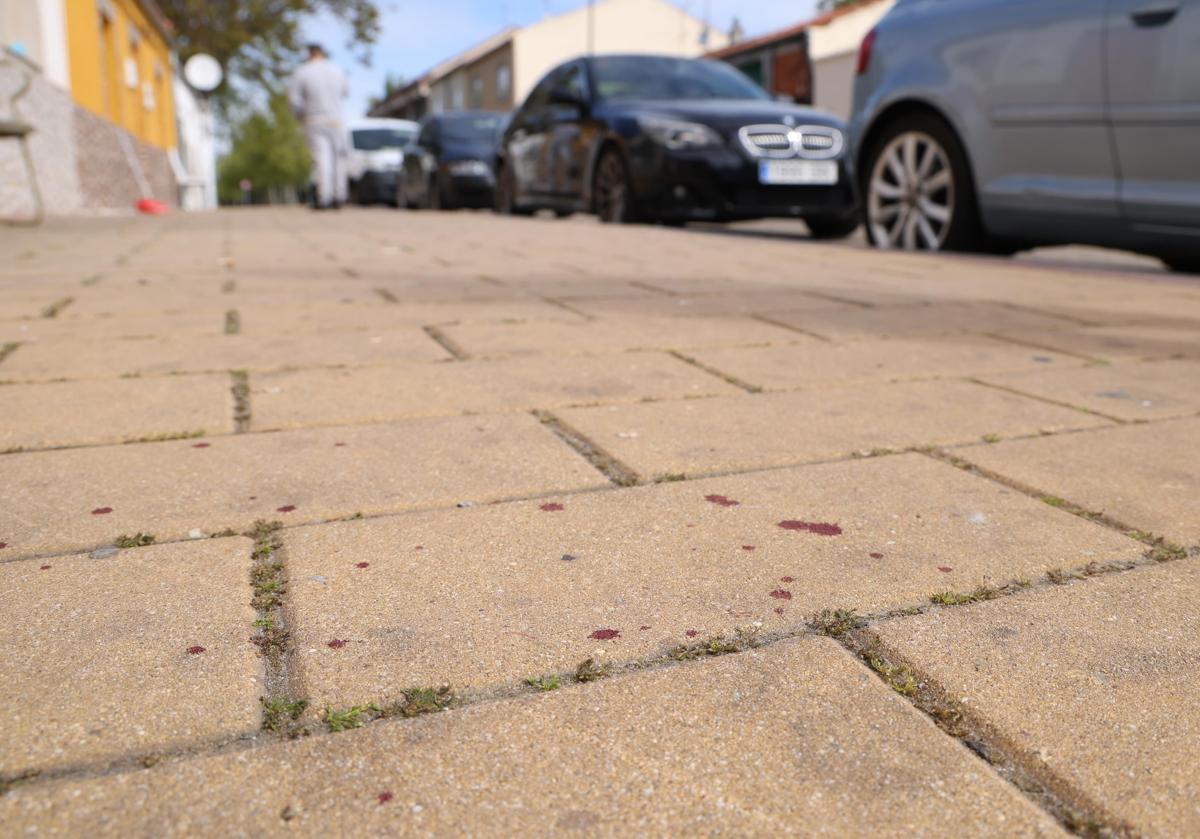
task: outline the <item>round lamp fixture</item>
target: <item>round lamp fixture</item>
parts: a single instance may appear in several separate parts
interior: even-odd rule
[[[189,85],[194,89],[202,93],[209,93],[219,86],[223,77],[223,71],[219,62],[210,55],[199,53],[192,56],[185,62],[183,70],[184,77]]]

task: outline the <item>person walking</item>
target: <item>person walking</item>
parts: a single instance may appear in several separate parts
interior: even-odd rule
[[[346,152],[346,139],[343,121],[343,102],[348,92],[346,77],[340,68],[328,60],[328,55],[320,44],[312,43],[307,46],[308,58],[293,75],[289,89],[289,102],[303,126],[313,163],[313,179],[316,192],[316,209],[338,209],[347,199]]]

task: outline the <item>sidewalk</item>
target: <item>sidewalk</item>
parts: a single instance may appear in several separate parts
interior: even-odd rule
[[[1196,835],[1200,827],[1200,369],[1200,281],[1161,274],[964,257],[893,254],[761,236],[456,213],[246,211],[203,216],[72,221],[0,235],[0,629],[8,651],[0,662],[0,824],[31,835],[630,834]]]

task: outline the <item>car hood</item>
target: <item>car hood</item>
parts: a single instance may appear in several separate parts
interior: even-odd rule
[[[450,162],[464,160],[474,160],[489,161],[494,157],[495,149],[494,143],[486,142],[444,142],[438,159],[443,162]]]
[[[845,130],[844,122],[834,115],[801,105],[765,100],[731,100],[644,101],[612,103],[608,106],[612,113],[634,118],[641,116],[660,116],[702,123],[723,132],[733,132],[742,126],[756,124],[779,124],[790,116],[796,125],[823,125]]]

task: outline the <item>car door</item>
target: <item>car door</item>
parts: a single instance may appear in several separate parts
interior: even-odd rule
[[[1163,228],[1193,228],[1200,236],[1200,0],[1110,0],[1107,65],[1109,92],[1109,110],[1121,176],[1120,199],[1125,216],[1135,227],[1150,232]]]
[[[563,67],[555,77],[551,95],[552,101],[549,107],[550,132],[546,150],[546,163],[550,176],[550,189],[558,197],[582,197],[583,180],[587,154],[584,127],[589,112],[590,94],[584,61],[575,61]],[[567,98],[574,98],[579,104],[568,103]]]
[[[971,32],[943,49],[952,71],[947,81],[968,103],[980,103],[986,123],[972,139],[971,147],[983,212],[989,228],[996,233],[1027,233],[1033,218],[1037,227],[1053,235],[1074,235],[1068,231],[1085,219],[1093,230],[1120,224],[1115,159],[1107,125],[1104,56],[1106,0],[968,0],[957,23]]]
[[[545,165],[545,149],[551,124],[549,120],[550,93],[557,70],[553,70],[538,83],[514,118],[511,126],[507,133],[507,155],[517,180],[519,194],[545,194],[550,191],[549,174]]]

